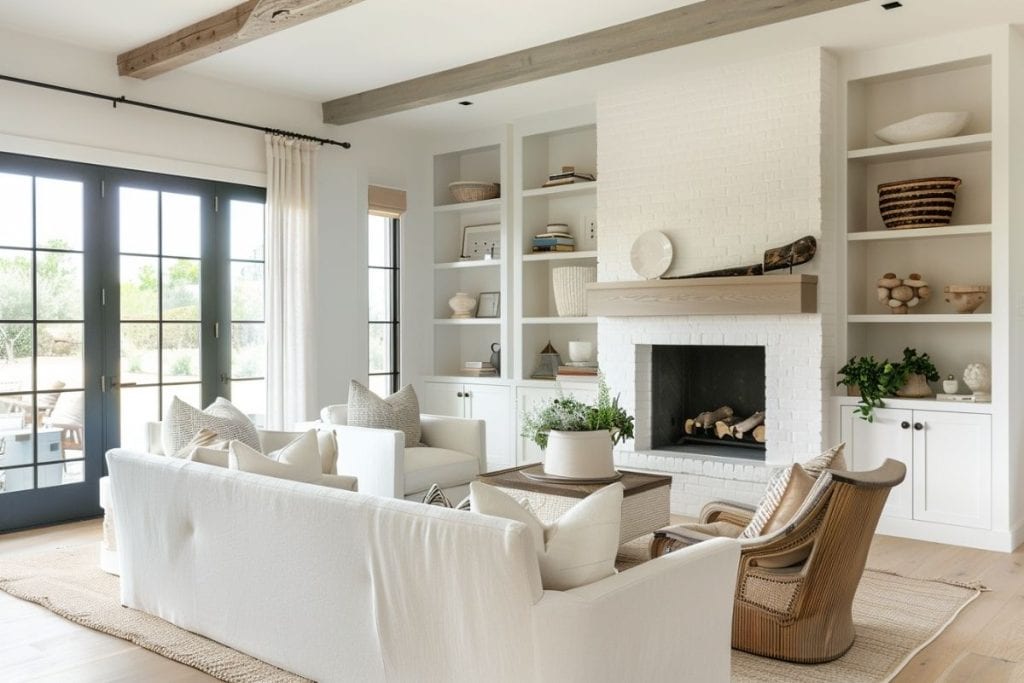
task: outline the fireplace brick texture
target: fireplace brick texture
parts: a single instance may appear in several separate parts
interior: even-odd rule
[[[599,194],[598,205],[599,281],[637,280],[629,259],[632,242],[645,231],[660,230],[672,240],[675,254],[668,274],[679,274],[759,262],[764,250],[810,234],[819,239],[817,258],[797,271],[819,275],[818,314],[778,316],[706,316],[601,318],[598,325],[598,359],[610,385],[637,418],[637,440],[618,449],[617,464],[673,474],[672,512],[693,516],[706,501],[719,497],[755,503],[762,492],[769,468],[804,460],[820,453],[827,440],[827,399],[834,392],[837,300],[835,232],[836,228],[836,148],[838,75],[835,58],[825,50],[803,50],[712,69],[694,69],[627,89],[603,91],[597,104]],[[651,344],[764,345],[766,350],[767,466],[649,451]]]

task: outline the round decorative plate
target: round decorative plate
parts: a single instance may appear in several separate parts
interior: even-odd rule
[[[536,481],[546,483],[577,484],[575,485],[597,484],[612,483],[622,478],[622,472],[616,471],[616,474],[610,477],[596,478],[573,478],[546,474],[543,470],[542,464],[537,466],[522,470],[522,474],[527,478]]]
[[[640,235],[633,243],[630,254],[631,265],[636,273],[646,279],[656,279],[665,273],[670,267],[673,257],[673,247],[667,236],[660,231],[649,231]]]

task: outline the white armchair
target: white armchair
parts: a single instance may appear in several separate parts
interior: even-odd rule
[[[438,484],[454,503],[468,495],[470,482],[486,469],[485,423],[481,420],[421,414],[421,445],[406,446],[403,431],[348,426],[346,404],[326,406],[321,412],[320,429],[332,429],[336,434],[339,454],[337,471],[358,478],[360,492],[386,497],[420,501],[432,484]]]

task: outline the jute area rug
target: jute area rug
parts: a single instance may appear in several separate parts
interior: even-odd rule
[[[94,544],[0,560],[0,590],[22,599],[34,602],[73,622],[128,641],[224,681],[244,683],[267,682],[297,682],[307,680],[149,615],[119,605],[119,579],[98,568],[98,546]],[[794,665],[733,651],[733,681],[841,682],[846,683],[889,681],[917,653],[944,630],[964,607],[979,595],[982,587],[935,580],[915,579],[869,570],[864,575],[853,606],[858,638],[850,652],[835,662],[819,665]],[[646,559],[624,547],[627,553],[619,558],[622,570]]]

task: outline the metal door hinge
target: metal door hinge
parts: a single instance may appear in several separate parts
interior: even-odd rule
[[[107,379],[105,375],[102,375],[100,378],[101,392],[104,393],[107,391]]]
[[[219,212],[219,196],[215,195],[214,198],[214,210],[215,212]]]
[[[100,194],[101,198],[105,198],[105,180],[101,180],[100,183]]]

